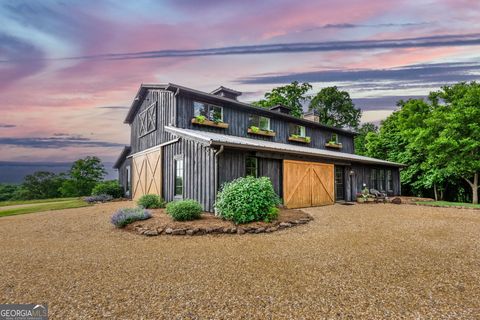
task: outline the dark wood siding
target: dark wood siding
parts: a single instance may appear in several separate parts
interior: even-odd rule
[[[258,176],[260,177],[264,176],[269,177],[272,182],[275,191],[281,198],[282,194],[282,182],[281,178],[282,168],[282,160],[278,159],[259,157],[255,152],[249,152],[233,150],[226,150],[219,156],[219,185],[221,186],[223,183],[231,181],[237,178],[245,176],[245,160],[248,155],[254,156],[258,158]]]
[[[401,193],[400,175],[399,168],[395,167],[381,166],[375,165],[353,164],[349,170],[353,170],[353,174],[350,178],[353,184],[351,199],[354,200],[356,199],[356,194],[361,192],[365,183],[368,188],[371,188],[371,169],[378,169],[391,170],[393,179],[393,192],[389,192],[389,195],[400,195]]]
[[[174,187],[175,173],[174,158],[180,156],[184,161],[184,182],[183,199],[193,199],[199,202],[206,211],[213,211],[214,200],[215,196],[215,150],[195,142],[182,139],[175,143],[163,147],[163,194],[166,201],[174,201]]]
[[[127,158],[120,166],[118,170],[118,178],[119,182],[122,187],[124,191],[124,194],[127,190],[127,174],[126,167],[129,166],[130,166],[131,169],[131,158]]]
[[[164,126],[174,124],[175,120],[175,100],[174,95],[171,91],[161,90],[149,90],[144,99],[131,125],[131,142],[132,154],[153,147],[157,145],[173,139],[171,134],[164,130]],[[153,104],[156,104],[157,111],[156,113],[157,117],[156,130],[153,131],[141,137],[140,136],[140,121],[138,115]]]
[[[260,111],[252,110],[251,112],[239,109],[227,104],[223,105],[224,121],[229,124],[229,128],[223,129],[192,124],[191,121],[194,116],[193,109],[194,98],[179,95],[177,99],[178,107],[177,126],[181,128],[186,128],[223,134],[239,136],[282,143],[295,144],[314,148],[325,149],[325,143],[330,139],[333,132],[328,130],[319,128],[306,126],[306,135],[311,137],[311,143],[306,144],[288,141],[289,133],[289,123],[283,119],[278,119],[270,117],[270,122],[271,130],[276,132],[276,137],[268,137],[250,134],[247,131],[249,124],[249,115],[254,113],[261,114]],[[339,151],[347,153],[354,153],[353,137],[346,134],[337,133],[339,141],[343,144],[342,150],[328,149],[334,151]]]

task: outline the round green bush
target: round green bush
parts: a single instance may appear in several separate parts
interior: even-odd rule
[[[97,183],[93,189],[92,190],[92,195],[94,196],[105,195],[109,195],[113,197],[114,198],[119,198],[123,196],[124,194],[122,186],[121,186],[117,180],[110,180],[108,181],[104,181]]]
[[[273,189],[273,185],[268,177],[264,177],[256,178],[249,176],[248,177],[240,178],[224,184],[221,190],[218,194],[215,205],[216,213],[224,219],[231,220],[237,224],[246,223],[256,221],[262,221],[269,222],[276,218],[278,213],[276,206],[280,204],[280,199]]]
[[[169,214],[174,220],[179,221],[187,221],[196,219],[200,218],[200,215],[202,211],[202,207],[197,201],[188,199],[186,200],[178,201],[174,201],[167,204],[166,209],[167,214]]]
[[[163,199],[159,196],[154,194],[146,194],[148,195],[143,195],[137,202],[138,205],[144,208],[149,209],[163,208],[165,207],[165,203]]]

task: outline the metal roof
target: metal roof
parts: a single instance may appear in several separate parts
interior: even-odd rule
[[[119,169],[122,164],[130,153],[131,151],[131,147],[129,146],[125,146],[122,150],[119,156],[113,166],[114,169]]]
[[[314,156],[331,159],[345,160],[355,162],[401,167],[405,165],[402,164],[378,159],[353,154],[308,147],[299,146],[295,145],[248,138],[202,131],[189,129],[183,129],[169,126],[165,126],[165,130],[179,137],[183,137],[187,139],[195,140],[204,144],[212,146],[223,146],[235,148],[243,148],[251,150],[258,150],[303,155]]]

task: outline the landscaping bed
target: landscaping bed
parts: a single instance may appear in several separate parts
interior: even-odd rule
[[[202,213],[200,219],[188,221],[174,221],[163,209],[150,210],[152,216],[149,220],[137,221],[126,226],[126,230],[147,236],[170,235],[192,235],[219,234],[234,234],[257,233],[268,233],[306,223],[313,219],[310,215],[300,210],[284,209],[280,209],[277,219],[269,223],[265,222],[254,222],[238,225],[230,221],[224,220],[209,213]]]

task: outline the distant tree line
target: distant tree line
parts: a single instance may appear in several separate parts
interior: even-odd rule
[[[0,201],[13,200],[20,200],[43,199],[69,197],[78,197],[91,195],[95,188],[99,190],[113,190],[114,197],[118,197],[123,195],[121,189],[117,181],[103,182],[106,172],[103,164],[98,157],[90,156],[76,161],[72,164],[71,169],[66,173],[61,173],[57,174],[46,171],[38,171],[25,177],[21,185],[4,184],[0,184]]]

